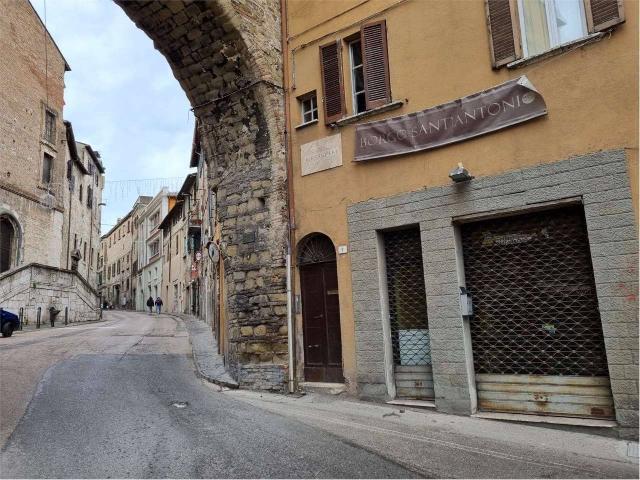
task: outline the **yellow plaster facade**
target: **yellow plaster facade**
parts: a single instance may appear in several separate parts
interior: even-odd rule
[[[289,119],[295,207],[295,244],[311,232],[320,232],[329,236],[336,247],[349,244],[346,207],[357,202],[451,183],[448,173],[460,162],[476,177],[489,176],[603,150],[625,149],[637,224],[638,200],[638,1],[624,1],[626,21],[600,40],[518,68],[492,69],[484,1],[358,0],[296,0],[287,2],[287,64],[285,75],[287,98],[291,114]],[[481,91],[525,74],[546,101],[548,112],[546,116],[499,131],[436,149],[357,163],[353,161],[356,125],[419,111]],[[392,101],[403,101],[402,107],[362,119],[355,124],[336,127],[325,126],[324,118],[319,47],[337,40],[342,40],[342,64],[347,116],[354,114],[350,93],[349,56],[344,39],[358,32],[364,23],[386,20],[391,94]],[[356,358],[350,258],[349,253],[337,256],[344,376],[349,390],[355,393]],[[341,135],[343,165],[301,177],[300,149],[303,144],[335,134]],[[315,90],[317,94],[319,122],[303,126],[298,97]],[[302,315],[296,315],[297,344],[302,345]],[[295,279],[295,292],[300,293],[299,271]],[[298,362],[303,361],[298,347]]]

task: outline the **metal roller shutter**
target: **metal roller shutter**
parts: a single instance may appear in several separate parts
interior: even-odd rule
[[[581,206],[466,224],[461,227],[466,284],[473,300],[474,315],[471,321],[471,334],[480,409],[497,411],[607,418],[614,416],[606,357],[584,216]]]

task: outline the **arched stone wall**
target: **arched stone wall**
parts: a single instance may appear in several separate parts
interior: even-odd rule
[[[280,5],[278,0],[141,1],[115,0],[130,18],[153,40],[155,48],[164,55],[192,105],[210,172],[210,187],[217,190],[218,216],[222,231],[222,250],[225,266],[226,313],[229,343],[228,365],[242,386],[283,390],[286,379],[287,358],[286,317],[286,271],[287,209],[281,41],[280,34]]]

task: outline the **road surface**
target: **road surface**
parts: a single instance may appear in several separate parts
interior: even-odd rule
[[[511,427],[503,423],[468,419],[429,412],[403,411],[391,407],[312,395],[299,398],[239,391],[225,391],[196,377],[187,333],[181,321],[171,316],[124,312],[108,312],[106,322],[17,334],[1,341],[0,402],[0,475],[4,478],[31,477],[209,478],[213,477],[274,478],[302,477],[379,478],[451,477],[637,477],[637,467],[621,452],[626,443],[591,435],[529,427]],[[552,443],[531,448],[519,442],[528,432],[541,438],[559,435],[584,444],[584,453],[577,447],[559,450]],[[619,458],[597,453],[607,448],[621,451]],[[505,431],[492,437],[486,433],[497,426]]]

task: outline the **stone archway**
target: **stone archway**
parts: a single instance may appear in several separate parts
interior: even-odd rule
[[[228,0],[190,1],[146,1],[114,0],[136,24],[153,40],[155,48],[163,54],[191,103],[197,121],[201,143],[212,177],[209,186],[217,191],[218,219],[221,225],[224,266],[224,279],[227,297],[225,306],[229,338],[228,365],[240,385],[279,390],[284,388],[287,368],[286,353],[286,321],[286,272],[287,214],[286,171],[279,0],[243,1]],[[257,276],[264,280],[260,286],[241,280]],[[245,334],[250,330],[257,332],[252,335]]]
[[[18,223],[12,215],[2,213],[0,216],[0,274],[4,273],[18,266],[20,257],[21,236],[21,230]]]

